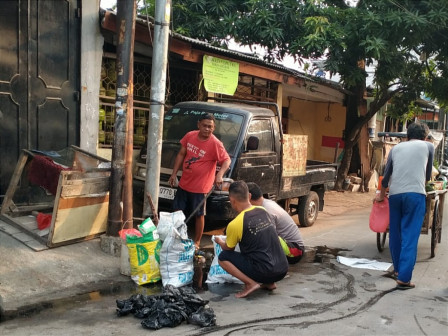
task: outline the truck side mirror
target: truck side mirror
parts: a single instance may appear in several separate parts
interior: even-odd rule
[[[257,150],[259,145],[259,138],[255,136],[250,136],[247,141],[246,148],[247,151],[252,150]]]

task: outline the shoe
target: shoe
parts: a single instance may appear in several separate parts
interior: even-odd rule
[[[405,290],[415,288],[415,284],[410,282],[411,281],[404,283],[406,282],[402,282],[398,280],[397,279],[397,284],[396,289],[403,290]]]

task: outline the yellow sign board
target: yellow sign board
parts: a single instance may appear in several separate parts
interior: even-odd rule
[[[209,92],[231,95],[235,93],[238,84],[239,66],[238,62],[233,62],[215,57],[206,55],[203,56],[203,76],[205,89]]]

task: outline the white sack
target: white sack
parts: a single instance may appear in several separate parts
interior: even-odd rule
[[[214,258],[211,264],[206,283],[234,283],[243,284],[243,282],[231,275],[227,272],[219,265],[218,261],[218,257],[222,249],[220,245],[215,242],[215,237],[219,237],[226,241],[226,236],[212,236],[212,240],[214,247]],[[235,251],[239,252],[239,245],[236,245]]]
[[[163,286],[170,285],[177,287],[181,287],[189,284],[192,282],[194,273],[193,258],[194,258],[195,248],[193,240],[189,239],[186,233],[187,228],[185,223],[183,223],[183,227],[179,227],[181,233],[173,226],[170,233],[165,237],[160,252],[160,270]]]

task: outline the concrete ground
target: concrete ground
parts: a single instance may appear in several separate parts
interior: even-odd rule
[[[381,253],[376,248],[375,234],[368,229],[368,220],[373,194],[329,192],[326,199],[326,208],[313,227],[300,228],[309,252],[301,263],[291,266],[288,277],[278,283],[277,291],[269,292],[260,290],[246,299],[237,299],[232,295],[241,288],[237,285],[209,285],[207,289],[199,289],[200,296],[209,301],[217,316],[218,327],[207,329],[185,324],[172,329],[160,329],[157,335],[296,335],[300,333],[317,335],[445,335],[448,324],[448,266],[446,262],[448,233],[445,229],[435,258],[429,259],[429,236],[422,236],[419,243],[419,253],[413,279],[418,287],[409,291],[397,291],[393,280],[383,276],[385,272],[351,268],[336,262],[335,254],[391,262],[388,249]],[[121,334],[146,335],[149,331],[142,328],[139,320],[131,317],[118,318],[114,313],[115,299],[129,297],[129,293],[137,291],[148,294],[160,291],[160,285],[121,290],[129,285],[129,278],[120,275],[118,259],[100,251],[98,240],[91,241],[40,252],[26,251],[0,233],[0,290],[6,310],[16,308],[18,312],[26,312],[24,303],[35,310],[50,307],[37,314],[0,323],[0,334],[17,335],[104,335]],[[318,247],[317,252],[310,247]]]
[[[0,311],[4,317],[26,314],[30,311],[35,311],[49,305],[53,301],[102,289],[118,287],[132,283],[128,277],[120,274],[120,259],[102,251],[99,244],[100,238],[84,242],[36,252],[0,230]],[[366,198],[364,194],[357,193],[357,197],[353,197],[352,193],[340,193],[331,191],[327,193],[325,211],[319,214],[322,219],[326,216],[333,216],[351,209],[364,207]],[[212,244],[210,238],[210,234],[219,234],[219,231],[204,235],[201,246],[205,249],[212,249]],[[355,200],[349,203],[348,199]]]

